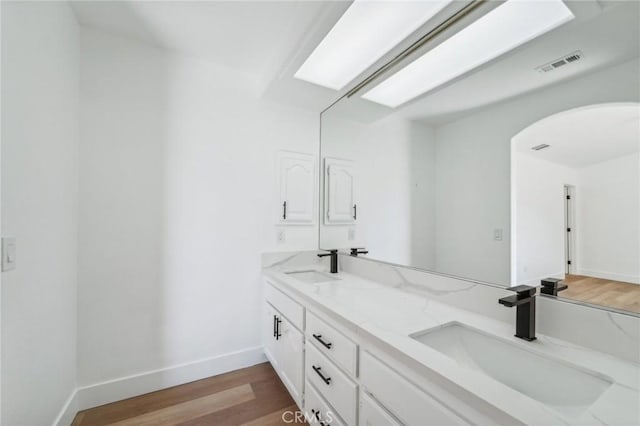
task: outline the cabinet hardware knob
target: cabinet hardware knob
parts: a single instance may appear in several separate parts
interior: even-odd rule
[[[284,201],[283,204],[283,219],[286,220],[287,212],[287,201]]]
[[[321,367],[317,367],[313,365],[312,364],[312,368],[324,382],[325,384],[330,385],[331,379],[330,377],[325,377],[321,372]]]
[[[312,334],[313,337],[325,347],[328,349],[331,349],[332,347],[332,343],[326,342],[323,340],[322,339],[322,335],[318,334]]]
[[[353,207],[353,219],[356,220],[357,220],[357,204],[354,204]]]

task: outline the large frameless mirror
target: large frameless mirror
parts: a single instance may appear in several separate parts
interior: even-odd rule
[[[433,31],[325,111],[321,118],[321,147],[320,248],[347,250],[364,247],[372,259],[495,285],[538,284],[545,278],[557,278],[569,286],[557,296],[628,312],[640,312],[640,185],[638,148],[640,144],[640,53],[639,2],[563,1],[513,1],[477,3],[472,11],[441,19]]]

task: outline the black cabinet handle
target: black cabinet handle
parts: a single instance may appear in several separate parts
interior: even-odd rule
[[[331,378],[329,377],[325,377],[321,372],[321,367],[312,366],[313,370],[317,373],[324,382],[325,384],[329,385],[331,381]]]
[[[282,336],[280,332],[280,325],[282,322],[282,320],[278,318],[276,318],[276,336],[275,334],[276,340],[279,340],[279,336],[280,338]]]
[[[312,409],[311,411],[312,413],[319,422],[320,420],[320,414],[319,410]]]
[[[357,206],[355,203],[353,206],[353,219],[356,220],[357,218]]]
[[[286,221],[287,211],[287,201],[284,201],[283,204],[283,219],[285,219]]]
[[[331,349],[332,347],[332,343],[329,343],[322,340],[322,335],[312,334],[313,337],[325,347],[328,349]]]
[[[277,316],[275,315],[273,315],[273,336],[276,337],[277,335],[277,324],[276,319],[277,321]]]

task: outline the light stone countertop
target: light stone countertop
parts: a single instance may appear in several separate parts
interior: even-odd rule
[[[263,269],[264,276],[276,287],[312,305],[318,305],[354,327],[357,332],[371,339],[377,339],[468,391],[493,406],[524,423],[534,425],[581,424],[598,425],[640,425],[640,364],[621,359],[538,333],[536,341],[526,342],[513,336],[515,324],[501,321],[436,301],[427,295],[414,293],[375,282],[344,272],[333,275],[340,280],[325,283],[309,284],[284,273],[294,270],[309,270],[326,271],[325,267],[315,264],[308,267],[289,267],[277,265]],[[410,335],[451,322],[458,322],[480,330],[527,350],[561,360],[608,377],[614,382],[590,407],[576,417],[565,415],[540,402],[514,390],[481,372],[465,367],[443,354],[413,339]]]

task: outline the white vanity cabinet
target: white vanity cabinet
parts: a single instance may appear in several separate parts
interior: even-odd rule
[[[305,387],[305,411],[306,417],[310,425],[329,426],[343,426],[344,424],[340,420],[333,408],[329,405],[315,388],[307,381]]]
[[[375,401],[365,392],[361,391],[360,395],[359,410],[359,426],[401,426],[401,424]]]
[[[298,405],[302,407],[304,384],[304,334],[293,323],[283,312],[297,312],[296,305],[302,311],[302,307],[277,290],[272,288],[266,294],[276,296],[266,300],[264,309],[265,315],[263,327],[263,338],[266,356]]]
[[[464,425],[469,424],[422,390],[394,371],[388,366],[365,350],[360,353],[361,366],[360,380],[365,390],[373,395],[388,410],[403,423],[408,425],[435,426]]]
[[[288,292],[277,284],[271,285],[267,282],[265,289],[265,353],[295,400],[304,411],[310,424],[324,426],[439,426],[481,424],[519,424],[514,419],[465,393],[457,393],[439,383],[417,373],[385,349],[381,349],[371,337],[360,335],[353,324],[345,323]]]

